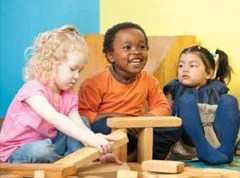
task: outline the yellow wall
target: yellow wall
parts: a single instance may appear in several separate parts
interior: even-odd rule
[[[203,0],[199,1],[195,0],[118,0],[100,0],[100,31],[103,35],[108,28],[117,23],[125,21],[131,21],[140,24],[145,30],[148,35],[165,35],[169,36],[174,35],[196,35],[197,39],[203,46],[207,47],[210,51],[214,52],[216,48],[222,49],[229,55],[231,64],[234,71],[231,82],[229,85],[230,93],[236,96],[240,103],[240,89],[239,85],[240,81],[240,64],[238,64],[240,60],[240,25],[239,21],[240,13],[240,1],[236,0]]]

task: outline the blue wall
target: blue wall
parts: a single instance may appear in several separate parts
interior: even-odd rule
[[[0,116],[4,116],[11,101],[16,93],[23,83],[22,70],[24,66],[24,50],[31,45],[35,36],[40,32],[48,30],[67,24],[72,24],[78,27],[81,34],[88,34],[99,33],[99,0],[0,0]]]

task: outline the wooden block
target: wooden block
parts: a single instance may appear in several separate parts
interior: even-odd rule
[[[45,172],[42,170],[36,170],[38,171],[34,171],[34,178],[45,178]]]
[[[138,172],[134,171],[126,170],[120,170],[118,171],[117,172],[117,178],[138,178]]]
[[[184,172],[177,174],[161,174],[149,172],[144,171],[142,175],[142,178],[223,178],[221,174],[215,173],[210,173],[210,174],[208,173],[206,174],[202,172]]]
[[[149,160],[142,162],[142,170],[145,171],[151,172],[166,173],[180,173],[184,171],[184,163],[179,161],[174,161],[158,160]]]
[[[54,163],[56,165],[73,165],[77,167],[75,168],[78,168],[84,165],[86,165],[92,161],[96,160],[101,155],[97,149],[92,147],[85,147],[81,149],[59,160]],[[115,135],[117,136],[119,140],[114,142],[110,142],[112,149],[115,149],[121,146],[126,144],[128,141],[127,135],[121,131],[118,131],[118,130],[114,132],[110,135]]]
[[[117,149],[113,150],[113,154],[115,154],[121,161],[126,162],[127,162],[127,144],[126,144],[122,146]],[[125,133],[127,133],[127,129],[112,129],[112,132],[115,132],[116,130],[120,130],[124,132]]]
[[[123,165],[118,165],[114,163],[108,163],[92,162],[85,166],[79,168],[78,171],[77,175],[80,177],[83,177],[88,175],[91,176],[98,176],[106,178],[111,178],[116,177],[118,169],[119,170],[130,170],[129,166],[125,163],[121,164]]]
[[[181,126],[182,122],[182,121],[180,118],[172,116],[147,116],[143,117],[116,117],[108,118],[107,123],[108,126],[112,128],[143,128],[150,127],[148,128],[155,127],[174,127]]]
[[[30,163],[26,164],[10,163],[0,163],[0,175],[7,174],[14,174],[25,177],[34,177],[34,172],[38,170],[42,170],[45,171],[45,177],[50,178],[62,178],[67,176],[76,174],[77,171],[75,166],[64,165],[46,164],[38,164]]]
[[[153,128],[142,128],[144,129],[139,129],[138,136],[138,162],[140,163],[146,160],[152,160],[153,148]]]
[[[207,169],[202,169],[202,171],[205,175],[210,174],[215,174],[213,173],[217,174],[216,173],[220,174],[223,178],[240,178],[240,172],[238,171],[231,170],[221,169],[215,169],[205,168]]]
[[[10,174],[3,174],[5,175],[0,175],[0,178],[22,178],[24,177],[16,175]]]
[[[240,172],[238,171],[224,169],[216,168],[217,169],[209,168],[200,169],[196,168],[186,167],[185,170],[186,171],[189,173],[193,173],[198,175],[199,177],[200,178],[200,176],[204,177],[205,178],[240,178]]]

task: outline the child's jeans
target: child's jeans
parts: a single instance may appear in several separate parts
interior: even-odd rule
[[[13,153],[6,162],[13,163],[50,163],[54,162],[71,153],[85,146],[80,142],[66,135],[59,131],[58,130],[57,136],[52,140],[48,138],[46,139],[27,143],[23,145],[15,151]],[[86,118],[82,117],[84,123],[90,128],[90,126]],[[81,134],[81,132],[79,129],[79,133]]]

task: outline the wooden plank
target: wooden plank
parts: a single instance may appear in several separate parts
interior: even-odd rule
[[[42,170],[36,170],[38,171],[34,171],[34,178],[45,178],[45,172]]]
[[[138,172],[129,170],[121,170],[117,171],[117,178],[138,178]]]
[[[184,163],[179,161],[175,161],[159,160],[147,160],[142,162],[142,170],[145,171],[151,172],[164,173],[180,173],[184,171]]]
[[[92,161],[96,160],[101,155],[98,150],[98,149],[90,147],[85,147],[81,149],[59,160],[54,163],[56,165],[75,165],[77,169],[78,168],[84,165],[86,165]],[[117,136],[119,140],[114,142],[110,142],[112,149],[115,149],[126,144],[128,141],[127,134],[119,130],[118,130],[114,132],[110,135],[115,135]]]
[[[113,150],[113,154],[115,154],[121,161],[126,162],[127,162],[127,144],[126,144],[122,146],[117,149]],[[127,129],[122,129],[120,130],[127,134]],[[112,129],[112,132],[116,132],[114,131],[118,130],[120,129]]]
[[[114,163],[103,163],[105,164],[98,162],[92,162],[87,165],[79,168],[78,170],[78,174],[76,174],[80,177],[84,177],[88,175],[93,176],[97,176],[106,178],[107,177],[111,178],[116,177],[118,169],[119,170],[130,170],[129,166],[125,163],[121,164],[123,165],[118,165]]]
[[[225,178],[219,173],[211,173],[195,172],[184,172],[177,174],[161,174],[155,173],[144,171],[143,170],[142,177],[143,178]],[[234,178],[236,177],[231,177]]]
[[[116,117],[108,118],[107,123],[108,126],[112,128],[134,128],[157,127],[174,127],[181,126],[182,122],[182,121],[180,118],[172,116],[147,116],[143,117]]]
[[[77,171],[75,166],[64,165],[46,164],[39,164],[29,163],[25,164],[21,163],[22,164],[14,163],[1,163],[0,166],[0,175],[9,174],[14,174],[25,177],[34,177],[34,171],[41,170],[45,171],[45,177],[48,178],[62,178],[69,175],[74,175]]]
[[[0,178],[23,178],[23,177],[19,175],[10,174],[6,174],[4,175],[0,175]]]
[[[139,129],[138,136],[138,162],[140,163],[147,160],[151,160],[152,159],[153,149],[153,128],[142,128],[144,129]]]

